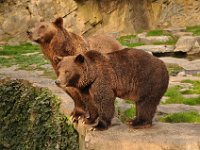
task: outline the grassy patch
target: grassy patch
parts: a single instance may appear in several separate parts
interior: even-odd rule
[[[199,105],[200,103],[200,95],[199,97],[191,98],[186,98],[182,95],[184,94],[180,92],[181,87],[179,86],[175,86],[173,87],[169,87],[166,93],[165,92],[165,96],[170,97],[164,102],[161,103],[164,104],[179,104],[194,105]]]
[[[41,50],[39,46],[37,45],[33,45],[29,43],[24,43],[26,44],[23,44],[15,46],[8,46],[10,45],[1,46],[0,55],[0,65],[3,66],[9,67],[14,65],[18,65],[19,69],[28,70],[40,70],[44,71],[44,75],[51,78],[55,79],[55,74],[53,70],[45,69],[40,66],[50,63],[49,62],[49,60],[45,59],[44,58],[42,53],[41,55]],[[32,53],[34,54],[29,55],[25,55],[23,54],[28,54]]]
[[[183,80],[182,83],[189,83],[193,85],[194,86],[190,89],[183,92],[181,93],[186,94],[200,94],[200,81],[192,80],[188,80],[190,79],[186,80]]]
[[[171,76],[175,76],[180,72],[184,70],[183,68],[176,64],[167,64],[167,68],[169,73]]]
[[[20,65],[18,66],[22,69],[31,70],[29,69],[34,69],[31,65],[35,65],[35,69],[38,67],[40,66],[48,63],[48,61],[44,59],[40,52],[41,52],[39,46],[30,44],[29,43],[25,43],[25,44],[14,46],[10,46],[8,45],[2,46],[2,50],[0,50],[0,56],[7,56],[7,58],[5,57],[1,57],[0,61],[0,65],[9,67],[13,65]],[[35,53],[33,52],[37,52],[37,54],[29,55],[25,55],[23,54],[31,53]]]
[[[145,45],[144,43],[140,42],[132,42],[132,39],[133,41],[136,37],[136,35],[129,35],[125,36],[122,36],[117,39],[123,46],[134,47],[138,46]]]
[[[123,122],[125,122],[129,120],[134,118],[136,112],[135,105],[134,104],[130,104],[131,106],[132,107],[124,111],[123,112],[119,110],[118,113],[118,115],[119,119]]]
[[[2,50],[0,50],[0,56],[5,56],[6,54],[6,56],[10,55],[14,56],[13,55],[25,54],[27,53],[40,52],[40,49],[38,45],[33,45],[29,43],[25,43],[23,44],[14,46],[6,45],[2,46]]]
[[[162,30],[158,29],[156,30],[152,30],[147,33],[147,36],[159,36],[166,35],[166,33]]]
[[[187,112],[175,113],[169,114],[161,118],[160,119],[161,122],[178,123],[200,123],[200,114],[199,116],[198,112],[196,112],[190,111],[192,112]]]
[[[186,29],[187,32],[191,32],[195,35],[200,35],[200,25],[196,25],[198,26],[188,26]]]

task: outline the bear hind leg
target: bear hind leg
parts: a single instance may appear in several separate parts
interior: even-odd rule
[[[154,99],[153,100],[151,99],[145,98],[145,99],[137,101],[136,104],[136,117],[132,120],[132,124],[133,128],[139,129],[144,128],[148,128],[152,126],[152,120],[155,114],[156,110],[159,100],[158,101]]]

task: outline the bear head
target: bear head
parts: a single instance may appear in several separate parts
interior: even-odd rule
[[[60,61],[57,66],[58,73],[58,77],[56,81],[55,82],[58,86],[65,89],[66,87],[70,87],[84,88],[89,85],[95,80],[95,76],[92,70],[93,70],[92,65],[89,64],[87,59],[89,59],[84,55],[80,54],[76,56],[58,57],[57,56],[58,61],[59,59]]]
[[[63,27],[63,19],[60,17],[58,18],[53,22],[46,22],[44,21],[37,23],[33,29],[27,31],[27,34],[29,39],[36,42],[40,44],[49,43],[50,43],[55,34],[57,33],[58,29],[62,29]]]

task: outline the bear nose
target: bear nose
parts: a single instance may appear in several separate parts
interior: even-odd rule
[[[59,80],[56,80],[55,83],[58,87],[61,83]]]
[[[27,32],[26,30],[27,35],[31,35],[32,33],[32,32],[28,30]]]

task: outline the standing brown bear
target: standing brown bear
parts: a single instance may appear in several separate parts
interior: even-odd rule
[[[73,33],[67,31],[63,26],[63,20],[62,18],[58,18],[53,22],[41,22],[37,24],[34,28],[28,31],[27,32],[28,36],[31,40],[36,42],[40,44],[42,48],[42,51],[44,54],[50,61],[57,75],[57,64],[58,62],[55,56],[70,56],[78,54],[82,54],[86,52],[90,49],[96,50],[97,51],[101,51],[102,53],[106,53],[118,50],[122,48],[118,41],[108,36],[104,35],[98,35],[85,38],[82,37]],[[82,97],[81,93],[74,88],[73,87],[69,87],[64,90],[73,98],[73,99],[75,103],[75,108],[71,115],[74,119],[76,122],[78,117],[84,114],[84,105],[82,101]]]
[[[68,57],[64,57],[58,65],[58,78],[56,82],[61,88],[72,87],[70,86],[77,88],[84,96],[84,101],[87,105],[88,110],[90,116],[85,117],[85,122],[89,124],[95,122],[98,117],[98,124],[94,127],[99,130],[107,129],[110,124],[114,114],[114,101],[116,97],[133,100],[136,104],[136,116],[131,123],[134,128],[143,128],[150,127],[158,104],[159,104],[161,98],[167,89],[169,80],[168,72],[165,65],[162,61],[155,57],[147,53],[142,50],[132,49],[124,49],[119,51],[113,52],[106,54],[102,54],[96,51],[89,51],[83,55],[81,54],[76,56]]]

